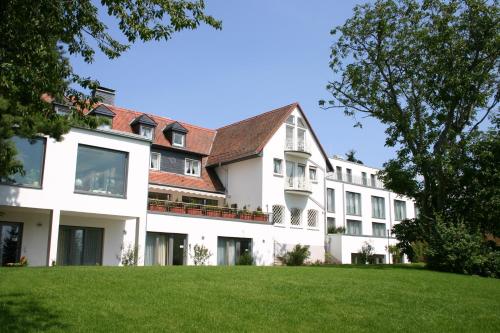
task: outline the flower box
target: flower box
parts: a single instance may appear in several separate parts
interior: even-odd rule
[[[184,214],[185,212],[185,211],[184,207],[177,207],[173,206],[175,207],[171,207],[170,206],[169,211],[173,213]]]
[[[186,213],[190,215],[202,215],[202,210],[201,208],[193,207],[187,207],[186,209]]]
[[[234,219],[236,218],[236,213],[232,212],[222,212],[221,214],[223,218],[227,218]]]
[[[239,214],[239,218],[243,220],[252,220],[253,218],[252,214],[248,212],[242,212]]]
[[[208,210],[208,208],[205,212],[206,217],[207,216],[216,217],[220,217],[221,215],[221,211],[219,210]]]
[[[267,222],[268,220],[268,219],[267,215],[261,214],[254,214],[253,219],[256,221],[260,221]]]
[[[158,204],[150,204],[149,209],[151,211],[157,211],[164,212],[166,211],[166,207],[164,205]]]

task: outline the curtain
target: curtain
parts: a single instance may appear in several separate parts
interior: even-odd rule
[[[377,218],[385,218],[385,199],[381,197],[378,197],[372,196],[372,217]]]
[[[327,211],[330,212],[335,212],[335,206],[334,193],[334,189],[328,188],[327,191]]]
[[[359,221],[347,221],[347,229],[348,234],[357,235],[361,235],[362,233],[361,226],[361,222]]]
[[[361,215],[361,196],[359,193],[347,192],[346,194],[347,214],[354,215]]]
[[[167,263],[166,260],[168,253],[168,244],[167,235],[156,235],[156,242],[155,257],[154,264],[163,266]]]
[[[101,264],[102,250],[102,229],[85,229],[83,232],[84,237],[83,238],[83,242],[82,253],[83,251],[82,260],[82,265],[92,265]]]
[[[395,200],[395,218],[398,222],[399,221],[406,219],[406,202],[398,200]]]
[[[155,242],[156,242],[154,234],[151,233],[147,233],[146,239],[145,258],[145,265],[153,265],[154,261],[154,254]]]

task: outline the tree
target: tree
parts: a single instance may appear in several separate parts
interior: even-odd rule
[[[319,101],[324,108],[338,108],[356,119],[355,126],[360,126],[357,116],[375,117],[386,126],[386,145],[397,148],[396,157],[386,162],[380,176],[388,189],[415,198],[421,214],[408,228],[419,241],[436,233],[436,217],[440,216],[449,221],[468,223],[471,234],[474,225],[484,233],[493,233],[490,223],[483,223],[476,218],[472,221],[466,221],[448,196],[457,195],[470,179],[464,172],[475,173],[475,166],[466,170],[461,163],[471,157],[471,145],[480,135],[481,124],[498,113],[500,52],[498,0],[462,0],[406,0],[401,1],[381,0],[355,7],[353,16],[342,25],[332,30],[337,39],[332,47],[330,67],[338,77],[326,86],[334,98],[328,102]],[[499,156],[490,155],[491,162]],[[481,183],[491,189],[491,184]]]
[[[86,95],[84,91],[97,87],[99,83],[90,78],[82,77],[73,71],[68,59],[68,55],[78,56],[88,63],[92,62],[97,48],[111,59],[117,58],[136,41],[169,40],[176,32],[186,29],[196,29],[200,24],[205,23],[217,29],[221,29],[221,22],[204,13],[205,6],[203,0],[186,1],[182,0],[140,0],[136,1],[116,0],[101,0],[102,8],[97,8],[91,0],[68,1],[54,0],[20,1],[12,0],[5,0],[0,3],[0,125],[0,179],[22,171],[22,165],[15,159],[16,149],[9,139],[14,136],[33,138],[40,134],[48,135],[58,140],[75,123],[92,127],[97,125],[96,120],[90,117],[82,117],[81,111],[98,100]],[[110,35],[108,28],[100,18],[100,10],[115,19],[122,34],[121,39],[116,39]],[[50,100],[65,101],[74,107],[72,117],[63,117],[56,114]]]
[[[346,160],[352,162],[360,164],[363,164],[363,162],[355,157],[356,151],[352,149],[346,153]]]

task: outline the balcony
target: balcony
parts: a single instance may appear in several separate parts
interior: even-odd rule
[[[301,140],[295,140],[292,138],[288,138],[286,139],[285,148],[285,153],[289,155],[295,156],[300,158],[307,159],[311,156],[310,148],[308,142],[309,141]]]
[[[347,183],[375,188],[382,189],[384,189],[384,186],[382,182],[376,178],[375,179],[359,177],[360,176],[354,176],[351,174],[343,173],[339,173],[335,172],[334,174],[328,174],[327,179],[335,181],[341,181]]]
[[[234,208],[196,204],[154,199],[148,199],[148,212],[163,212],[175,214],[196,216],[201,218],[206,217],[233,220],[251,221],[267,223],[269,222],[269,214],[258,211],[239,210]]]
[[[285,192],[288,193],[308,196],[312,194],[312,190],[310,182],[304,177],[286,177],[285,188]]]

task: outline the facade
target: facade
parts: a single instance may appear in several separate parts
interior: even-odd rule
[[[86,115],[107,118],[109,123],[95,130],[73,128],[60,143],[44,137],[33,140],[13,138],[26,172],[0,181],[0,232],[1,236],[0,257],[2,265],[18,261],[24,255],[32,266],[71,265],[121,265],[124,256],[136,252],[139,265],[175,265],[194,264],[194,246],[204,245],[211,254],[208,260],[209,265],[236,265],[242,256],[250,253],[257,265],[273,265],[280,256],[297,244],[310,245],[311,261],[323,261],[327,250],[338,262],[351,263],[364,240],[373,242],[381,262],[387,262],[385,244],[394,244],[395,240],[382,235],[382,229],[389,229],[401,214],[402,206],[394,210],[393,199],[405,202],[407,214],[411,211],[411,200],[399,198],[379,187],[379,183],[356,184],[356,173],[366,172],[369,181],[376,170],[353,164],[351,178],[339,179],[336,168],[341,167],[345,173],[351,164],[341,160],[328,158],[300,106],[294,103],[215,130],[114,106],[114,90],[104,89],[97,92],[107,101],[93,109]],[[384,198],[385,202],[373,201],[383,206],[385,215],[371,216],[370,196]],[[347,234],[334,234],[334,226],[346,226]],[[63,115],[69,110],[58,103],[57,112]],[[355,197],[350,192],[360,194],[361,200],[358,205]]]

